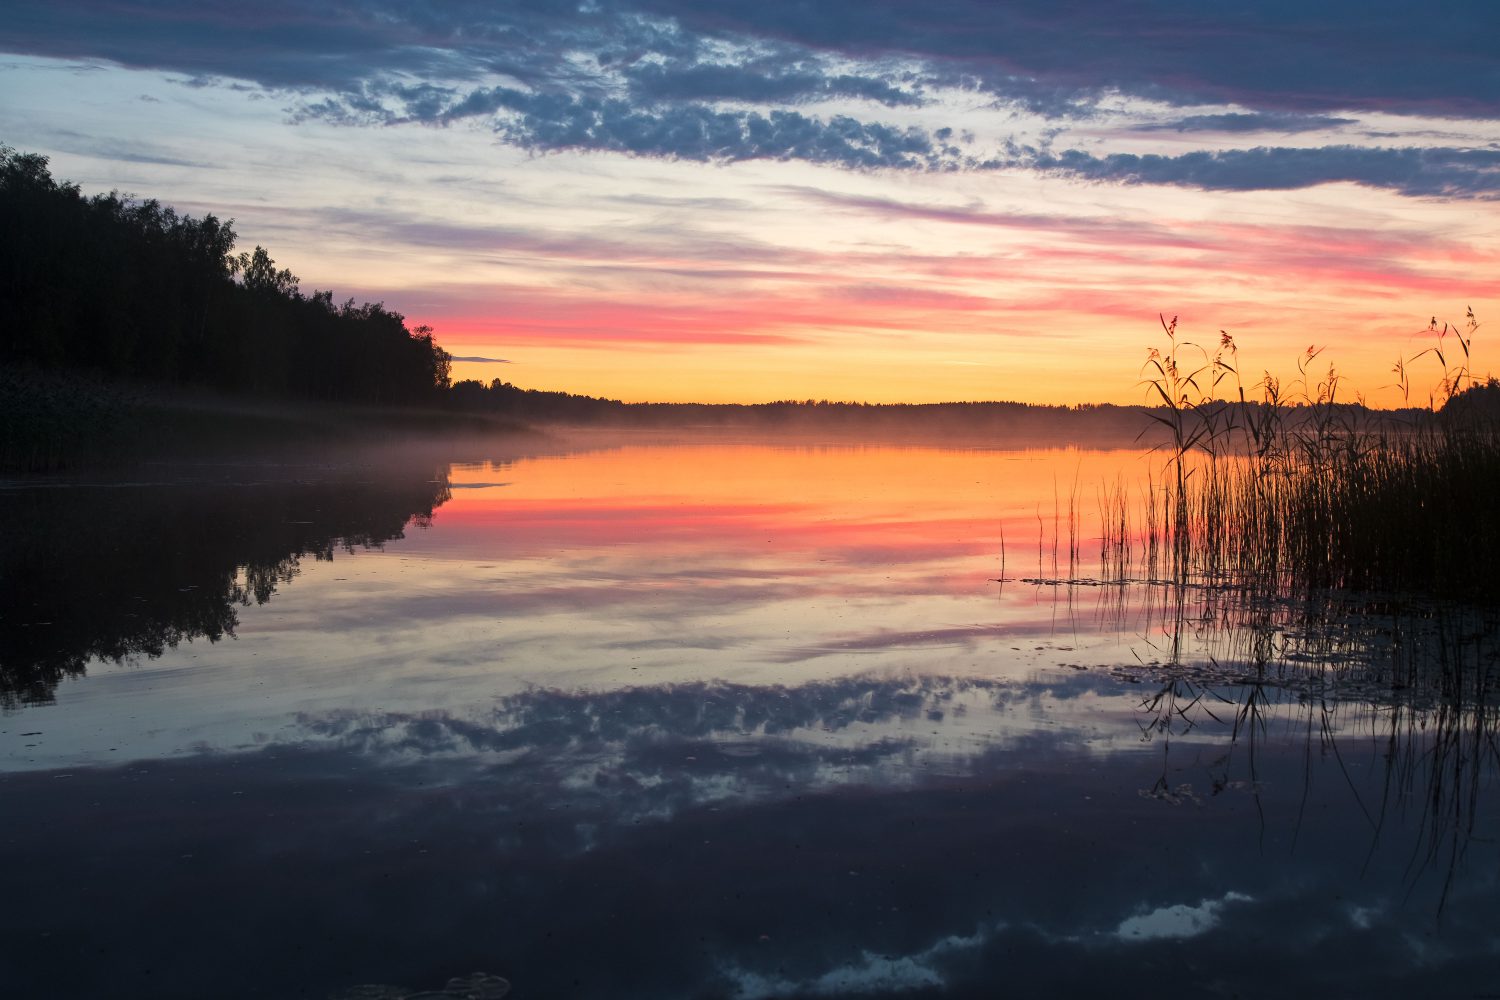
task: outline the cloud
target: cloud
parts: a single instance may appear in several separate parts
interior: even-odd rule
[[[63,9],[42,0],[18,0],[0,28],[0,50],[52,58],[112,61],[127,67],[178,73],[196,85],[253,86],[285,96],[292,121],[316,119],[356,126],[481,122],[508,143],[537,152],[590,151],[718,164],[755,160],[798,161],[847,169],[921,171],[1034,169],[1092,180],[1222,190],[1285,190],[1341,180],[1415,196],[1488,197],[1500,189],[1494,150],[1455,145],[1421,149],[1339,146],[1198,151],[1174,156],[1012,146],[992,155],[959,127],[975,103],[1023,108],[1055,121],[1120,114],[1120,97],[1196,109],[1172,120],[1135,126],[1137,132],[1300,133],[1353,125],[1355,112],[1417,113],[1454,118],[1500,119],[1500,69],[1482,29],[1493,19],[1488,0],[1456,0],[1436,19],[1398,0],[1335,0],[1310,7],[1247,5],[1208,12],[1188,0],[1154,0],[1124,8],[1106,0],[1060,5],[1044,0],[977,6],[966,0],[832,0],[812,5],[783,0],[601,0],[590,4],[545,0],[518,5],[371,2],[346,11],[278,0],[256,5],[90,0]],[[922,121],[884,119],[920,108]]]
[[[779,186],[773,191],[828,209],[882,218],[1010,230],[1026,241],[1026,259],[1033,267],[1097,265],[1135,275],[1146,253],[1159,273],[1180,273],[1185,282],[1212,282],[1234,270],[1257,273],[1289,288],[1308,284],[1323,287],[1406,289],[1436,300],[1466,294],[1465,274],[1483,273],[1497,264],[1493,253],[1419,226],[1379,227],[1228,223],[1210,220],[1168,225],[1149,220],[1078,216],[994,210],[980,202],[944,203],[849,195],[803,187]],[[921,259],[907,255],[899,266],[909,275],[998,281],[1016,273],[1014,263],[946,258]],[[1065,298],[1051,304],[1033,303],[1032,308],[1072,309],[1091,292],[1070,276]],[[1089,301],[1090,310],[1127,316],[1140,309],[1137,302]]]
[[[1279,112],[1246,113],[1232,112],[1228,113],[1191,115],[1165,122],[1134,126],[1135,131],[1157,131],[1242,133],[1272,131],[1291,134],[1303,132],[1327,130],[1357,123],[1356,119],[1323,115],[1313,115]]]
[[[1344,145],[1192,151],[1175,155],[1124,153],[1096,154],[1080,150],[1008,145],[1004,152],[985,160],[950,143],[951,130],[871,123],[840,115],[825,119],[793,111],[718,110],[704,103],[644,108],[621,99],[581,98],[498,87],[476,90],[432,112],[442,121],[495,115],[494,129],[512,143],[539,152],[582,150],[717,163],[762,159],[813,162],[849,168],[933,171],[1034,169],[1046,173],[1114,183],[1167,185],[1233,191],[1300,189],[1326,183],[1349,182],[1411,196],[1488,197],[1500,192],[1500,149],[1449,147],[1369,147]],[[1353,120],[1316,116],[1227,114],[1180,119],[1175,125],[1202,130],[1244,131],[1279,126],[1285,131],[1328,127]],[[304,113],[344,122],[375,114],[399,121],[384,105],[328,102],[308,107]]]
[[[538,152],[597,151],[702,162],[727,163],[759,159],[804,161],[848,168],[932,171],[1035,169],[1045,173],[1113,183],[1166,185],[1228,191],[1288,190],[1344,181],[1412,196],[1487,197],[1500,193],[1500,149],[1452,147],[1373,147],[1342,145],[1192,151],[1175,155],[1091,152],[1009,144],[1000,154],[986,158],[952,144],[952,130],[865,122],[845,115],[822,118],[795,111],[720,110],[707,104],[640,106],[618,98],[585,98],[496,87],[475,90],[446,104],[434,103],[415,113],[409,105],[396,112],[374,100],[325,101],[305,108],[302,113],[341,122],[410,120],[426,113],[445,123],[473,117],[493,117],[494,130],[513,144]],[[1326,116],[1234,113],[1188,117],[1146,129],[1241,132],[1278,128],[1283,131],[1312,131],[1354,121]]]
[[[474,356],[454,356],[450,359],[457,362],[480,363],[502,363],[507,364],[514,363],[507,359],[502,359]]]
[[[18,0],[0,26],[0,50],[65,59],[105,59],[127,67],[177,72],[207,83],[219,78],[248,81],[270,88],[351,90],[374,80],[471,80],[490,73],[503,73],[527,82],[565,76],[569,40],[613,38],[615,44],[641,44],[645,39],[615,18],[579,11],[577,4],[539,0],[519,10],[503,6],[404,4],[380,1],[352,6],[324,6],[274,0],[248,7],[223,2],[201,3],[191,0],[86,0],[63,9],[44,0]]]
[[[968,0],[830,0],[813,5],[790,0],[605,0],[585,5],[559,0],[512,5],[381,1],[336,8],[273,0],[250,7],[190,0],[86,0],[63,7],[43,0],[16,0],[0,28],[0,50],[59,58],[107,59],[127,66],[254,82],[267,87],[353,90],[376,83],[474,81],[502,76],[528,87],[584,92],[614,73],[625,73],[639,99],[797,101],[843,96],[899,105],[919,100],[923,86],[965,86],[1058,115],[1077,113],[1102,95],[1121,94],[1178,104],[1229,103],[1259,111],[1336,112],[1362,109],[1500,118],[1500,68],[1490,48],[1493,7],[1487,0],[1451,0],[1438,18],[1403,0],[1334,0],[1316,5],[1255,4],[1207,11],[1192,0],[1151,0],[1124,8],[1107,0],[1061,4],[1040,0],[976,6]],[[881,70],[892,63],[913,67],[904,86]]]
[[[415,213],[354,208],[327,207],[314,210],[310,220],[320,228],[374,243],[454,251],[466,254],[523,255],[533,261],[551,261],[594,268],[605,267],[641,266],[684,273],[719,273],[730,267],[738,277],[748,268],[773,265],[778,269],[804,264],[807,255],[744,237],[735,238],[680,222],[667,229],[647,233],[573,232],[569,230],[439,219]]]
[[[629,68],[625,74],[633,98],[644,102],[721,100],[757,103],[799,103],[837,98],[863,99],[893,107],[921,105],[922,98],[879,77],[855,74],[831,74],[819,66],[802,63],[788,66],[765,60],[745,64],[699,63],[685,66],[645,63]]]
[[[725,0],[708,6],[692,0],[639,0],[639,8],[676,21],[689,31],[768,37],[849,58],[879,59],[897,55],[922,62],[954,80],[964,79],[995,94],[1033,100],[1048,91],[1082,101],[1111,92],[1177,104],[1224,103],[1264,110],[1323,112],[1365,108],[1456,116],[1500,117],[1500,65],[1492,51],[1493,6],[1486,0],[1454,0],[1438,18],[1402,0],[1334,0],[1316,5],[1246,4],[1208,9],[1193,0],[1155,0],[1123,6],[1110,0],[1058,4],[1049,0],[1017,0],[1001,5],[976,5],[968,0],[862,0],[808,4],[787,0]]]
[[[899,201],[877,196],[854,195],[799,186],[781,186],[778,191],[824,207],[870,214],[874,216],[1058,234],[1117,246],[1127,242],[1134,245],[1160,245],[1196,249],[1208,249],[1201,236],[1191,235],[1184,227],[1118,219],[1042,213],[989,210],[977,203],[958,205]]]
[[[470,106],[503,108],[516,112],[516,117],[497,122],[496,130],[514,144],[534,150],[597,150],[706,162],[730,162],[755,159],[798,160],[858,168],[937,168],[949,158],[924,129],[863,122],[841,114],[824,120],[794,111],[720,111],[699,103],[659,109],[644,109],[622,100],[600,100],[524,94],[507,88],[495,88],[487,97],[471,94]]]
[[[1079,150],[1028,152],[989,163],[995,169],[1026,165],[1045,173],[1116,183],[1172,185],[1222,191],[1287,190],[1327,183],[1347,182],[1413,196],[1492,198],[1500,194],[1500,149],[1428,148],[1369,148],[1344,145],[1306,148],[1274,147],[1218,151],[1195,151],[1174,156],[1124,153],[1096,155]]]
[[[47,132],[47,138],[54,148],[80,155],[131,163],[186,167],[198,170],[219,169],[215,164],[176,156],[160,145],[149,141],[127,140],[104,140],[77,130],[51,127]]]
[[[498,86],[474,89],[462,95],[428,88],[413,97],[408,89],[365,90],[302,103],[293,110],[294,121],[317,119],[347,125],[412,123],[447,124],[469,119],[489,119],[496,133],[513,145],[538,152],[600,151],[669,159],[721,163],[760,159],[797,160],[855,168],[935,169],[957,165],[958,150],[939,141],[929,130],[862,121],[847,115],[813,116],[780,108],[767,111],[724,109],[705,103],[640,104],[620,97],[600,97]]]

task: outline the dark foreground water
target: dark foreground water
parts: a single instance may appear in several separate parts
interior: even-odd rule
[[[1251,607],[1223,588],[1106,579],[1088,525],[1100,485],[1145,477],[1139,454],[648,443],[507,461],[451,463],[415,456],[277,467],[148,469],[127,482],[8,483],[0,493],[0,812],[7,904],[0,908],[0,982],[9,997],[401,997],[483,971],[509,980],[513,997],[867,997],[896,995],[1481,996],[1500,994],[1500,836],[1492,617],[1485,612],[1356,598],[1313,615],[1292,602]],[[1069,506],[1078,508],[1077,556],[1069,560]]]

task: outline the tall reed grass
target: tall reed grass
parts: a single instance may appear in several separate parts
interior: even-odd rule
[[[1471,311],[1463,328],[1432,324],[1433,347],[1395,364],[1399,386],[1409,399],[1411,371],[1418,360],[1431,356],[1441,372],[1425,408],[1393,414],[1341,403],[1342,378],[1331,365],[1323,375],[1313,370],[1320,353],[1312,348],[1298,360],[1298,377],[1286,386],[1268,374],[1247,393],[1238,373],[1236,344],[1224,333],[1213,350],[1181,339],[1175,319],[1162,322],[1167,347],[1150,349],[1142,382],[1160,404],[1152,419],[1166,429],[1166,462],[1142,507],[1139,546],[1151,573],[1274,589],[1396,591],[1491,601],[1500,598],[1500,423],[1495,418],[1500,385],[1476,380],[1470,370],[1472,342],[1478,326]],[[1132,546],[1128,502],[1111,492],[1102,544],[1106,562],[1118,564]]]

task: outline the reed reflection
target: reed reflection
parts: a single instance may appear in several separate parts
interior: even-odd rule
[[[1500,618],[1493,607],[1405,595],[1279,588],[1260,581],[1233,583],[1174,573],[1163,579],[1114,579],[1098,612],[1116,628],[1136,628],[1135,665],[1118,668],[1115,675],[1147,687],[1139,702],[1141,739],[1161,745],[1162,772],[1146,794],[1177,805],[1234,789],[1251,793],[1264,826],[1258,763],[1273,729],[1302,734],[1305,754],[1329,762],[1349,794],[1348,812],[1364,819],[1372,857],[1394,824],[1406,828],[1411,860],[1405,875],[1412,880],[1433,871],[1441,883],[1437,909],[1444,907],[1481,816],[1486,815],[1485,791],[1500,773],[1500,665]],[[1186,753],[1196,760],[1215,733],[1222,747],[1199,788],[1177,781],[1172,741],[1191,737]],[[1380,775],[1374,784],[1351,773],[1362,767]],[[1303,774],[1310,791],[1315,769],[1309,764]],[[1305,815],[1306,795],[1296,821]]]

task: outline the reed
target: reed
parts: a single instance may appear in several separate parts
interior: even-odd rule
[[[1241,384],[1234,342],[1225,334],[1212,351],[1184,341],[1174,321],[1163,321],[1168,351],[1152,351],[1142,377],[1160,406],[1154,419],[1166,431],[1165,460],[1142,499],[1131,500],[1122,487],[1103,491],[1101,562],[1124,586],[1109,614],[1150,646],[1138,667],[1119,671],[1134,682],[1151,681],[1140,703],[1142,739],[1162,739],[1210,723],[1229,736],[1224,762],[1242,745],[1250,755],[1245,788],[1257,790],[1256,747],[1274,705],[1296,704],[1308,726],[1308,752],[1339,756],[1346,734],[1368,735],[1386,765],[1378,797],[1354,800],[1371,825],[1370,856],[1398,816],[1417,810],[1421,820],[1407,871],[1409,893],[1428,872],[1437,879],[1439,916],[1460,879],[1466,846],[1482,827],[1482,791],[1500,759],[1500,527],[1500,382],[1473,378],[1471,349],[1478,325],[1471,312],[1462,328],[1432,324],[1433,346],[1394,365],[1400,389],[1410,399],[1413,373],[1430,358],[1439,374],[1423,408],[1390,414],[1342,403],[1342,377],[1311,349],[1298,360],[1297,377],[1284,385],[1267,374],[1248,394]],[[1146,794],[1174,802],[1192,799],[1192,787],[1171,785],[1164,755],[1162,776]],[[1216,792],[1230,781],[1226,764],[1212,785]],[[1127,590],[1140,607],[1125,606]]]
[[[1315,374],[1319,352],[1311,348],[1297,363],[1298,377],[1287,386],[1267,374],[1256,387],[1261,398],[1250,402],[1238,376],[1235,344],[1226,333],[1212,352],[1182,339],[1175,320],[1163,322],[1167,349],[1150,350],[1143,382],[1161,405],[1151,418],[1167,430],[1166,465],[1144,501],[1143,547],[1149,575],[1222,581],[1268,589],[1397,591],[1486,600],[1500,598],[1500,534],[1495,501],[1500,495],[1500,426],[1493,417],[1500,384],[1475,380],[1470,369],[1472,341],[1478,326],[1471,312],[1463,328],[1433,325],[1434,346],[1395,365],[1399,384],[1408,395],[1414,362],[1430,355],[1441,372],[1425,409],[1396,417],[1341,402],[1342,378],[1333,367]],[[1128,528],[1112,514],[1104,545],[1107,552],[1119,553]],[[1226,382],[1239,398],[1224,398]]]

